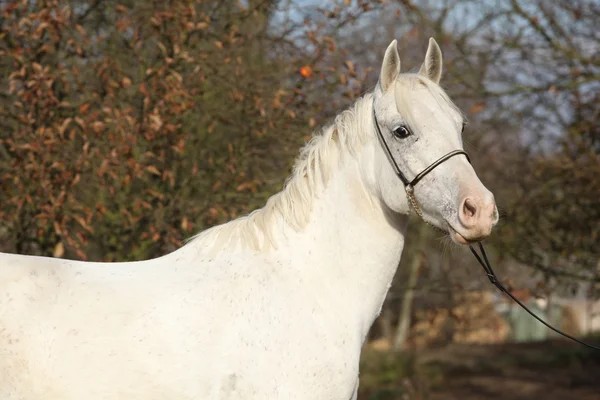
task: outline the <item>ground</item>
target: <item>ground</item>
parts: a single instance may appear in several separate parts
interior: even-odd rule
[[[363,359],[360,400],[459,400],[484,399],[488,400],[503,399],[519,400],[532,399],[556,400],[561,399],[600,400],[600,352],[558,340],[536,343],[491,345],[487,346],[467,345],[452,345],[439,349],[432,349],[416,354],[395,355],[367,353]]]

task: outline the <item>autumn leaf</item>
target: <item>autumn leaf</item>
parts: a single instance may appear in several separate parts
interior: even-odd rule
[[[351,60],[346,60],[345,62],[345,66],[346,66],[348,70],[348,74],[352,77],[354,77],[356,76],[355,67]]]
[[[53,224],[54,230],[57,235],[62,235],[63,233],[59,223],[57,222],[59,221],[54,221]]]
[[[99,133],[103,130],[105,125],[103,122],[99,121],[92,122],[90,126],[95,133]]]
[[[57,258],[61,258],[64,254],[64,246],[62,242],[58,242],[54,248],[53,253],[53,257]]]
[[[306,65],[302,67],[301,67],[299,71],[300,75],[305,78],[307,78],[311,77],[313,73],[313,69],[310,66]]]
[[[72,120],[71,118],[66,118],[62,123],[59,128],[59,132],[61,136],[63,136],[66,129]]]
[[[81,175],[79,173],[77,174],[76,174],[72,182],[71,181],[71,186],[75,186],[80,180],[81,179]]]
[[[191,229],[191,225],[187,217],[183,217],[181,221],[181,227],[184,231],[188,231]]]
[[[475,114],[479,113],[485,109],[485,105],[483,104],[477,104],[475,105],[474,105],[469,109],[470,113]]]
[[[161,174],[158,169],[154,166],[150,165],[151,166],[147,166],[146,169],[147,171],[155,175],[160,176]]]
[[[80,249],[75,249],[75,252],[80,259],[85,261],[86,259],[87,261],[87,256],[85,252]]]

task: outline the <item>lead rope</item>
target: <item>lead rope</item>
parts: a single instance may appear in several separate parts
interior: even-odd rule
[[[482,243],[478,243],[481,254],[478,254],[474,247],[470,244],[469,248],[479,263],[483,268],[491,283],[513,300],[527,312],[544,325],[555,332],[576,342],[593,349],[600,350],[600,348],[582,341],[553,327],[539,317],[535,314],[511,293],[504,286],[499,280],[492,268]],[[446,232],[435,226],[424,219],[422,212],[418,205],[417,201],[414,195],[414,189],[411,185],[407,185],[406,188],[407,196],[416,214],[425,222],[430,226],[439,231]]]
[[[447,232],[439,228],[426,220],[425,219],[414,194],[414,186],[421,178],[434,169],[438,165],[454,155],[463,154],[469,159],[467,153],[461,150],[456,150],[439,159],[419,174],[411,182],[406,178],[395,161],[379,127],[374,106],[373,108],[373,117],[377,134],[386,154],[395,170],[398,176],[404,184],[408,200],[416,214],[426,223],[433,228],[446,234]],[[544,325],[555,332],[563,336],[583,345],[596,350],[600,350],[600,348],[584,342],[573,337],[553,327],[540,318],[530,310],[504,287],[495,274],[490,264],[482,244],[478,243],[481,253],[481,257],[471,245],[469,246],[471,251],[486,273],[491,283],[513,300],[527,312]]]
[[[576,342],[593,349],[600,350],[600,348],[577,339],[570,335],[565,333],[550,325],[535,314],[511,293],[504,286],[499,280],[492,268],[482,243],[477,243],[482,254],[478,254],[472,245],[468,246],[479,263],[483,268],[491,283],[513,300],[527,312],[544,325],[555,332]],[[423,214],[414,195],[414,189],[411,185],[407,185],[406,188],[407,196],[416,214],[425,222],[430,226],[439,231],[446,233],[448,233],[430,223],[423,218]]]
[[[471,251],[486,273],[491,283],[513,300],[526,311],[544,325],[555,332],[576,342],[593,349],[600,350],[600,348],[582,341],[553,327],[540,318],[536,315],[503,286],[495,274],[490,264],[483,246],[481,243],[478,243],[481,253],[481,257],[472,246],[469,246]]]

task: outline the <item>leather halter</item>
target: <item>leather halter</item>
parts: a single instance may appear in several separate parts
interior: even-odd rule
[[[452,151],[441,157],[419,173],[411,180],[406,177],[397,164],[385,139],[378,123],[374,103],[373,105],[373,118],[376,129],[377,135],[380,141],[388,159],[393,167],[396,174],[404,184],[408,199],[416,214],[425,222],[433,228],[446,234],[447,232],[428,222],[424,217],[414,193],[414,186],[423,178],[441,164],[451,158],[458,155],[465,155],[470,164],[470,159],[468,155],[465,151],[460,149]]]
[[[465,155],[470,163],[470,159],[468,155],[465,151],[460,149],[452,151],[441,157],[418,174],[410,181],[406,177],[402,172],[396,162],[381,131],[377,118],[374,105],[373,107],[373,117],[378,137],[384,149],[389,160],[394,168],[396,175],[399,177],[406,187],[413,187],[423,178],[434,169],[438,166],[452,157],[459,155]]]
[[[470,164],[470,159],[467,153],[463,150],[454,150],[441,157],[415,176],[412,180],[408,180],[402,172],[396,162],[381,131],[380,127],[378,123],[374,103],[373,106],[373,118],[379,140],[396,174],[404,184],[407,195],[413,208],[419,217],[424,220],[427,224],[440,231],[447,233],[425,220],[414,195],[414,186],[425,176],[442,163],[453,157],[461,154],[465,155]],[[491,266],[484,248],[482,244],[478,243],[481,256],[471,244],[469,247],[474,256],[483,268],[491,283],[513,300],[527,312],[544,325],[555,332],[576,342],[599,351],[600,348],[584,342],[553,327],[540,318],[535,314],[513,295],[509,290],[505,288],[497,277]]]

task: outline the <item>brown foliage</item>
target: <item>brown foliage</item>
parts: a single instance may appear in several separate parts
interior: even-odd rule
[[[267,30],[275,2],[250,2],[247,8],[235,2],[209,2],[191,1],[170,3],[83,1],[14,2],[1,4],[0,67],[7,78],[1,85],[0,189],[3,248],[8,251],[101,260],[123,260],[155,257],[178,247],[186,236],[206,227],[235,217],[261,205],[279,186],[308,127],[316,124],[305,116],[322,108],[315,99],[306,98],[305,85],[319,85],[306,81],[329,51],[334,39],[322,39],[326,31],[306,30],[313,48],[302,53],[289,38],[298,30],[275,35]],[[312,72],[304,77],[295,74],[301,67]]]

